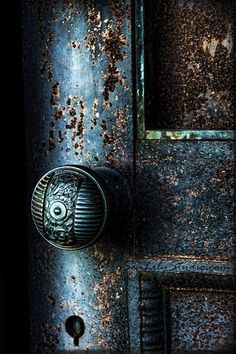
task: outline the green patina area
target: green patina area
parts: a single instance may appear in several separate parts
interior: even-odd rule
[[[147,139],[159,139],[180,140],[231,140],[235,138],[235,131],[231,130],[222,131],[220,130],[177,130],[173,131],[163,130],[156,131],[152,130],[146,130],[144,133],[144,138]]]

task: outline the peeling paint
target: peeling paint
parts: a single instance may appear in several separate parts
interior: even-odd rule
[[[120,13],[114,10],[117,16],[116,25],[116,29],[114,29],[112,25],[108,25],[108,26],[102,33],[102,37],[104,45],[101,47],[101,51],[106,52],[109,60],[109,64],[108,65],[107,70],[104,76],[104,89],[103,93],[104,99],[104,104],[107,108],[111,107],[111,102],[109,101],[109,97],[110,93],[114,92],[117,84],[124,85],[126,77],[120,74],[120,72],[117,66],[117,63],[125,58],[126,54],[124,49],[128,44],[127,39],[122,31],[123,21],[120,17]]]
[[[131,14],[130,1],[113,1],[109,2],[84,0],[79,2],[71,0],[52,1],[46,0],[24,0],[25,5],[24,20],[24,37],[26,88],[26,113],[27,117],[29,166],[33,180],[53,166],[67,164],[81,164],[89,166],[109,166],[121,172],[128,180],[132,180],[133,167],[132,156],[132,103],[131,56]],[[82,316],[85,324],[85,332],[79,342],[79,350],[87,352],[119,352],[126,353],[128,349],[128,325],[126,316],[121,317],[119,313],[127,313],[125,272],[119,273],[120,264],[128,249],[127,244],[131,239],[131,230],[128,235],[122,233],[124,253],[116,244],[118,240],[112,240],[113,236],[108,234],[100,244],[79,254],[72,252],[69,256],[52,248],[40,247],[37,236],[30,241],[30,280],[35,285],[30,289],[31,353],[45,353],[74,350],[73,342],[64,329],[65,320],[72,315]],[[104,250],[104,241],[107,246],[114,245]],[[61,324],[61,330],[57,331],[57,324]],[[104,294],[105,288],[110,296]],[[98,285],[97,291],[92,291]]]

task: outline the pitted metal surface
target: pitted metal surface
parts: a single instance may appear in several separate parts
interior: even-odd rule
[[[183,353],[191,351],[207,351],[225,353],[233,353],[235,348],[234,337],[235,302],[235,293],[230,293],[226,294],[221,292],[203,290],[199,292],[193,292],[189,290],[174,290],[170,291],[170,307],[172,331],[172,348],[178,353]],[[213,328],[210,340],[208,334],[209,328]]]
[[[33,131],[28,137],[29,143],[33,146],[34,160],[38,159],[41,164],[44,159],[49,164],[55,157],[60,165],[67,161],[75,163],[112,166],[122,170],[129,168],[128,177],[131,171],[127,162],[131,160],[132,142],[132,121],[131,78],[130,73],[131,63],[130,2],[116,1],[110,3],[87,1],[83,2],[51,1],[38,1],[34,4],[29,1],[25,1],[24,11],[28,17],[25,29],[24,49],[29,54],[25,56],[25,73],[26,89],[36,93],[40,89],[40,95],[34,95],[35,105],[26,105],[27,114],[36,116],[35,123],[29,122],[29,131]],[[31,80],[32,70],[35,78]]]
[[[28,174],[29,200],[37,179],[52,168],[67,164],[80,164],[92,167],[97,166],[111,167],[121,172],[131,185],[133,170],[132,102],[131,53],[131,24],[130,1],[115,0],[110,2],[98,1],[32,1],[25,0],[23,6],[24,77],[25,81],[25,104],[28,159],[29,163]],[[30,277],[31,353],[46,354],[61,352],[71,352],[74,348],[73,339],[66,333],[64,323],[70,315],[80,315],[85,324],[85,331],[79,342],[79,350],[86,353],[99,352],[128,352],[128,328],[127,315],[120,316],[121,313],[127,314],[126,289],[126,276],[122,259],[129,252],[128,247],[130,236],[127,231],[120,235],[105,235],[102,243],[79,253],[53,249],[35,236],[33,228],[29,231],[30,265]]]
[[[198,334],[204,333],[203,350],[227,349],[227,339],[231,336],[233,309],[231,291],[235,291],[234,270],[234,249],[232,196],[235,188],[233,180],[234,158],[234,141],[221,141],[222,135],[216,135],[216,141],[193,142],[173,141],[134,141],[133,85],[134,71],[131,57],[132,37],[131,26],[133,19],[130,0],[95,1],[91,0],[23,0],[23,27],[26,131],[27,135],[27,183],[30,201],[33,188],[38,178],[52,168],[68,164],[79,164],[92,167],[106,166],[118,171],[127,179],[135,198],[135,224],[132,218],[122,232],[115,227],[90,249],[68,252],[54,248],[38,238],[30,221],[28,231],[30,279],[29,292],[31,354],[80,353],[116,353],[145,354],[154,344],[156,353],[162,349],[157,342],[163,335],[157,336],[155,322],[151,321],[152,334],[146,334],[151,324],[144,320],[145,312],[153,314],[159,301],[150,299],[147,288],[151,288],[151,295],[159,294],[159,287],[166,287],[171,299],[168,315],[173,320],[173,352],[182,352],[201,346]],[[162,100],[154,108],[162,109],[154,128],[189,129],[233,129],[234,80],[232,38],[234,34],[233,20],[235,5],[233,1],[166,1],[158,2],[159,14],[153,13],[162,28],[159,40],[163,45],[159,55],[163,70],[157,82],[150,81],[156,88],[163,79]],[[79,347],[75,347],[73,339],[65,330],[65,322],[72,316],[81,316],[85,326],[83,335],[79,339]],[[205,324],[197,323],[198,315],[205,307],[212,320],[206,332]],[[193,325],[191,332],[182,319],[185,313]],[[189,291],[185,300],[179,288]],[[143,0],[149,5],[155,1]],[[166,338],[170,333],[164,328]],[[152,127],[152,119],[147,123]]]
[[[170,130],[181,129],[235,129],[234,117],[235,95],[235,52],[232,48],[235,34],[235,24],[236,6],[235,1],[219,1],[205,0],[195,1],[189,0],[183,1],[168,0],[162,1],[140,0],[144,7],[144,65],[145,117],[147,129],[166,129]]]
[[[218,141],[214,142],[160,142],[154,141],[140,142],[138,146],[136,173],[137,198],[136,203],[137,241],[137,256],[148,257],[164,255],[180,255],[235,260],[234,213],[233,197],[235,185],[234,174],[234,157],[235,145],[233,141],[227,143]]]

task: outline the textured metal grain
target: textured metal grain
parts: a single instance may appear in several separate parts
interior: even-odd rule
[[[28,226],[30,283],[29,294],[31,354],[80,353],[120,353],[141,354],[161,351],[165,342],[167,352],[172,335],[172,353],[197,351],[209,352],[230,349],[234,312],[232,302],[235,288],[234,269],[233,195],[235,186],[233,181],[234,159],[233,127],[234,107],[234,52],[231,39],[235,34],[234,19],[235,1],[194,0],[137,1],[133,3],[139,21],[133,28],[141,39],[135,46],[137,65],[132,67],[132,26],[131,0],[80,0],[23,0],[23,45],[25,92],[25,111],[27,135],[27,184],[30,200],[33,187],[40,176],[54,167],[69,164],[102,167],[106,166],[118,171],[126,178],[134,193],[136,221],[121,232],[118,226],[124,226],[123,218],[105,234],[102,241],[79,253],[55,249],[38,238],[30,221]],[[153,31],[160,46],[158,61],[162,69],[156,81],[154,75],[147,80],[147,66],[144,62],[152,51],[144,52],[144,35],[149,40],[153,32],[145,33],[142,2],[153,5],[155,9],[147,26],[160,26]],[[65,328],[66,319],[75,315],[81,317],[86,325],[77,349]],[[134,112],[133,79],[137,79],[137,110],[141,131],[139,138],[151,138],[134,144],[133,137]],[[153,114],[144,122],[144,98],[154,93],[162,100],[151,100]],[[165,339],[159,327],[164,307],[166,311]],[[159,289],[163,288],[171,296],[162,298]],[[114,176],[114,189],[119,191],[120,185]],[[210,320],[202,318],[205,307]],[[174,323],[170,332],[169,319]],[[202,143],[202,139],[215,140]],[[138,76],[133,78],[136,67]],[[134,159],[136,168],[134,177]]]
[[[162,1],[142,0],[137,2],[137,25],[145,27],[137,29],[138,63],[139,70],[138,75],[138,91],[140,115],[145,115],[145,128],[157,130],[164,129],[172,130],[205,129],[217,130],[234,129],[235,85],[234,79],[235,69],[235,53],[233,46],[235,31],[235,1],[180,1],[168,0]],[[139,12],[142,7],[143,17]]]
[[[132,187],[133,171],[133,129],[131,59],[131,16],[130,1],[73,1],[61,0],[57,1],[23,0],[23,42],[27,155],[27,184],[30,198],[36,181],[49,170],[58,166],[79,164],[92,167],[103,166],[110,167],[120,172]],[[126,276],[122,260],[130,251],[128,247],[131,237],[131,231],[120,233],[116,230],[116,236],[112,230],[104,236],[103,241],[84,251],[67,253],[62,250],[57,250],[40,239],[29,221],[29,254],[30,284],[29,296],[31,340],[31,354],[69,352],[74,350],[73,339],[65,332],[65,322],[68,317],[75,314],[81,317],[85,324],[85,332],[79,343],[79,350],[83,352],[114,352],[118,350],[124,353],[128,352],[128,325],[126,315],[120,317],[121,313],[127,314],[126,289]]]
[[[136,247],[138,255],[148,257],[167,255],[180,255],[230,260],[235,259],[234,213],[234,205],[233,198],[235,187],[234,170],[235,166],[234,157],[234,142],[183,142],[179,141],[171,142],[158,142],[154,140],[138,143],[137,148],[136,183],[137,193],[136,205],[137,239]]]
[[[235,295],[235,280],[233,276],[225,277],[207,274],[204,278],[201,274],[189,273],[185,275],[167,271],[167,267],[165,272],[157,267],[154,274],[154,269],[148,261],[142,271],[139,262],[130,273],[130,292],[133,298],[133,303],[132,312],[139,311],[141,320],[140,327],[136,326],[134,332],[136,332],[136,339],[141,338],[140,350],[133,349],[135,353],[182,353],[189,354],[194,352],[205,353],[233,353],[235,344],[234,329],[235,307],[234,299]],[[226,289],[221,291],[224,282]],[[135,290],[138,285],[140,292]]]
[[[172,342],[172,351],[188,352],[195,351],[199,352],[228,353],[234,353],[235,347],[234,326],[235,328],[235,293],[230,294],[202,291],[197,292],[185,291],[170,291],[170,303]],[[209,337],[209,330],[211,330],[211,334]]]

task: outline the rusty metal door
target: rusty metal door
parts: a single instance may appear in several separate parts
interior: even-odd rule
[[[82,165],[88,167],[108,167],[120,173],[128,181],[133,199],[132,215],[123,229],[112,229],[103,235],[93,246],[77,251],[69,251],[55,248],[39,236],[30,216],[27,236],[29,253],[29,291],[30,353],[129,353],[133,354],[176,353],[232,353],[235,348],[234,326],[235,322],[235,285],[233,276],[235,253],[233,202],[234,188],[234,110],[235,96],[234,75],[235,55],[233,46],[235,11],[235,1],[194,0],[166,0],[162,1],[140,0],[55,1],[25,0],[22,7],[25,110],[27,149],[27,185],[29,206],[35,184],[44,173],[53,168],[66,165]]]

